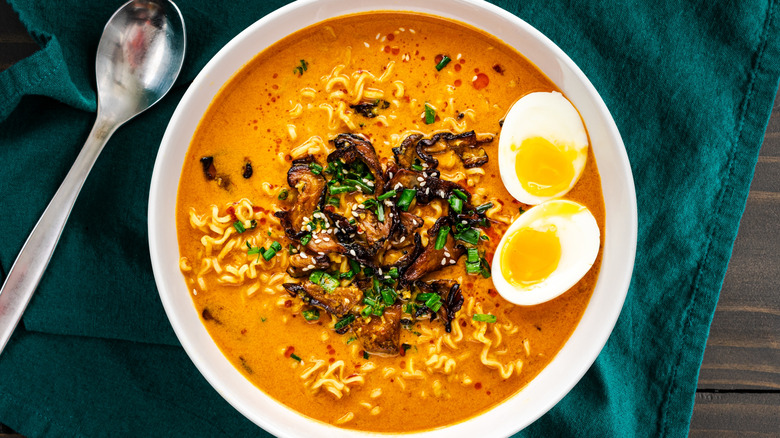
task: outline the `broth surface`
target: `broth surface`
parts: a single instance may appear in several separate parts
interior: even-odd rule
[[[464,303],[448,334],[440,321],[419,320],[401,331],[401,342],[409,346],[401,356],[367,355],[351,331],[340,335],[333,330],[334,320],[322,310],[317,321],[307,321],[302,315],[305,303],[285,292],[282,283],[301,281],[285,274],[290,241],[274,212],[291,208],[297,191],[286,183],[292,160],[311,153],[323,166],[335,135],[351,131],[370,140],[385,167],[394,160],[392,149],[412,132],[428,136],[441,131],[460,133],[472,130],[495,139],[484,146],[490,160],[483,166],[466,170],[456,155],[448,151],[437,156],[442,179],[458,182],[471,194],[475,205],[493,201],[485,246],[488,260],[505,229],[528,207],[514,200],[502,185],[496,160],[500,122],[513,103],[531,91],[561,91],[529,61],[497,39],[463,24],[426,15],[388,12],[355,15],[327,20],[287,37],[256,56],[223,87],[198,126],[183,166],[176,208],[181,267],[196,308],[212,338],[228,359],[255,385],[275,399],[313,419],[347,428],[383,432],[406,432],[430,429],[466,420],[507,399],[521,389],[551,361],[575,329],[595,288],[601,253],[590,272],[571,290],[551,302],[529,307],[514,306],[497,295],[491,280],[465,272],[464,259],[429,275],[459,281]],[[565,198],[584,204],[594,215],[604,236],[604,205],[600,179],[591,150],[583,176]],[[443,200],[409,210],[426,220],[421,236],[446,206]],[[377,102],[376,117],[364,117],[348,105]],[[282,249],[267,262],[250,248],[266,248],[278,241]],[[496,315],[496,323],[474,321],[473,314]],[[436,110],[434,123],[425,122],[426,103]],[[236,221],[256,221],[242,232],[232,224]],[[452,60],[438,72],[439,55],[447,55]]]

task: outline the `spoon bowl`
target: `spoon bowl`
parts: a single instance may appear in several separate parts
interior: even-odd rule
[[[108,21],[98,46],[96,61],[96,71],[98,94],[98,109],[96,121],[79,155],[19,253],[0,291],[0,354],[19,321],[50,260],[79,192],[97,158],[110,137],[118,127],[158,102],[172,87],[181,69],[184,57],[186,37],[183,18],[177,7],[170,0],[131,0],[123,5]]]

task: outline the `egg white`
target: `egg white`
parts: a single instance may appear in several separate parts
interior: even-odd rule
[[[554,299],[570,289],[589,271],[595,261],[600,245],[600,232],[594,216],[587,208],[576,202],[565,200],[552,200],[533,207],[524,213],[510,226],[498,244],[492,262],[492,278],[497,291],[507,300],[515,304],[528,306],[542,303]],[[545,279],[538,283],[524,286],[512,284],[504,276],[501,263],[504,252],[512,249],[506,247],[507,241],[518,229],[527,228],[545,230],[551,225],[555,225],[561,246],[561,255],[557,268]],[[561,210],[570,210],[573,206],[578,212],[561,214]]]
[[[510,194],[522,203],[534,205],[565,195],[576,183],[583,171],[587,159],[589,142],[586,130],[578,112],[566,97],[557,92],[535,92],[524,96],[513,105],[504,119],[498,146],[499,169],[502,180]],[[528,192],[521,184],[518,178],[516,168],[517,150],[512,150],[514,145],[519,147],[526,138],[542,137],[559,147],[573,148],[577,153],[573,162],[574,176],[567,188],[549,196],[540,196]]]

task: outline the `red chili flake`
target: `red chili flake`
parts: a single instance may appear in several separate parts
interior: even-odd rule
[[[466,321],[465,320],[461,320],[460,324],[461,324],[462,327],[466,327],[467,325]]]
[[[391,51],[393,55],[398,55],[400,52],[400,48],[398,47],[393,47]]]
[[[334,363],[335,362],[335,358],[330,358],[328,362],[330,363]]]
[[[503,75],[505,71],[504,67],[497,63],[492,66],[492,69],[498,73]]]
[[[461,86],[462,82],[460,79],[456,79],[454,82],[454,86],[459,87]]]
[[[234,222],[238,220],[235,214],[235,210],[233,206],[229,206],[227,209],[227,213],[231,216],[231,218]]]
[[[405,361],[400,361],[399,366],[399,368],[404,369],[405,369],[406,363],[405,365]]]
[[[454,68],[456,72],[459,72],[462,68],[463,67],[459,64],[455,64]]]
[[[284,353],[284,356],[289,359],[294,352],[295,348],[292,346],[288,346]]]
[[[480,90],[488,86],[489,82],[489,78],[486,74],[482,73],[478,73],[472,80],[472,85],[475,89]]]
[[[425,61],[426,58],[423,56],[421,56],[420,59],[421,61]]]
[[[441,54],[437,54],[434,60],[437,65],[443,60],[443,55]]]
[[[482,384],[480,382],[476,382],[478,383],[475,383],[474,388],[478,390],[482,388]]]
[[[491,391],[486,391],[486,395],[489,395],[487,396],[491,395]]]
[[[392,33],[391,33],[387,35],[387,40],[389,41],[393,41],[395,37],[396,36]]]
[[[461,58],[459,62],[461,64],[465,64],[466,61],[465,58]]]
[[[284,302],[284,306],[287,308],[291,307],[292,306],[292,302],[291,300],[287,300]]]
[[[254,126],[254,130],[258,130],[258,126]]]
[[[258,206],[252,206],[253,213],[254,212],[256,213],[261,211],[263,210],[262,207]]]
[[[247,329],[242,329],[240,333],[243,335],[245,335],[247,333]]]
[[[278,74],[276,73],[274,73],[272,77],[274,78],[274,79],[278,77]]]
[[[390,53],[391,49],[390,46],[386,46],[388,45],[384,46],[383,51],[386,53]]]

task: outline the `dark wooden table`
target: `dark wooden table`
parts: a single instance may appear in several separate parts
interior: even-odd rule
[[[747,437],[780,436],[780,294],[776,293],[780,282],[780,100],[776,100],[765,136],[744,214],[712,325],[699,380],[690,432],[695,437],[731,436]],[[0,72],[39,48],[31,39],[5,0],[0,0]],[[0,423],[0,438],[20,437]]]

